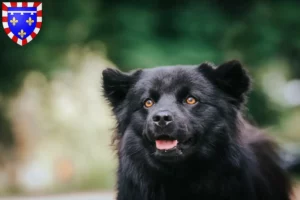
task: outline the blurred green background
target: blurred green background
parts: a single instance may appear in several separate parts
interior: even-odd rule
[[[165,65],[188,64],[198,64],[208,61],[218,64],[231,59],[240,59],[253,77],[253,90],[249,97],[247,115],[251,121],[268,130],[284,147],[296,151],[300,144],[300,2],[295,0],[277,0],[261,1],[255,0],[233,1],[212,0],[202,1],[126,1],[114,0],[108,1],[86,0],[43,1],[43,22],[41,30],[36,38],[23,48],[11,41],[2,28],[0,35],[1,46],[0,59],[0,194],[36,194],[93,190],[110,190],[114,188],[116,161],[110,142],[114,120],[108,107],[101,94],[101,71],[107,67],[117,67],[123,71]]]

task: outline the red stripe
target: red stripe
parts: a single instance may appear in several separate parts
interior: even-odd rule
[[[13,36],[12,40],[17,43],[18,38],[16,37],[18,36]]]
[[[26,45],[27,43],[27,39],[23,39],[22,42],[22,46]]]
[[[28,7],[28,3],[26,2],[22,2],[22,7]]]
[[[34,7],[38,7],[41,3],[42,2],[34,2]]]
[[[36,37],[36,33],[32,32],[31,35],[32,38]]]
[[[11,2],[11,7],[17,7],[17,2]]]
[[[42,22],[37,22],[36,26],[37,28],[41,28]]]
[[[3,3],[2,4],[2,9],[3,11],[7,11],[8,10],[7,6]]]
[[[8,17],[2,17],[2,22],[8,22]]]
[[[37,12],[37,17],[41,17],[42,15],[42,10],[38,11]]]
[[[11,28],[6,28],[4,29],[7,35],[8,34],[11,32],[10,29]]]

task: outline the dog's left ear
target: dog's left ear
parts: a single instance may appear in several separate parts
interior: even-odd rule
[[[251,80],[247,72],[240,62],[236,60],[233,60],[222,64],[216,68],[215,68],[211,65],[207,63],[202,64],[199,66],[199,70],[202,71],[205,76],[210,80],[218,87],[226,93],[240,102],[244,101],[245,94],[250,90]]]
[[[102,86],[104,90],[104,95],[109,101],[114,108],[115,108],[125,100],[125,98],[129,90],[137,78],[138,74],[142,71],[138,70],[133,73],[124,73],[120,71],[115,69],[108,68],[102,71],[103,81]]]

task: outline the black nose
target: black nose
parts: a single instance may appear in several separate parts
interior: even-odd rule
[[[154,123],[158,126],[162,127],[166,126],[172,122],[173,120],[173,118],[171,112],[167,111],[160,111],[156,113],[152,118]]]

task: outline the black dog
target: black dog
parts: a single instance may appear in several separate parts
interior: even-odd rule
[[[116,136],[119,164],[118,168],[117,199],[122,200],[240,200],[286,200],[290,199],[291,188],[289,178],[281,166],[275,144],[242,117],[242,113],[246,95],[250,87],[250,78],[245,70],[238,61],[231,61],[215,67],[207,62],[198,66],[186,66],[160,67],[152,69],[138,70],[131,73],[124,73],[111,69],[103,70],[103,85],[105,97],[109,100],[117,120],[117,131]]]

